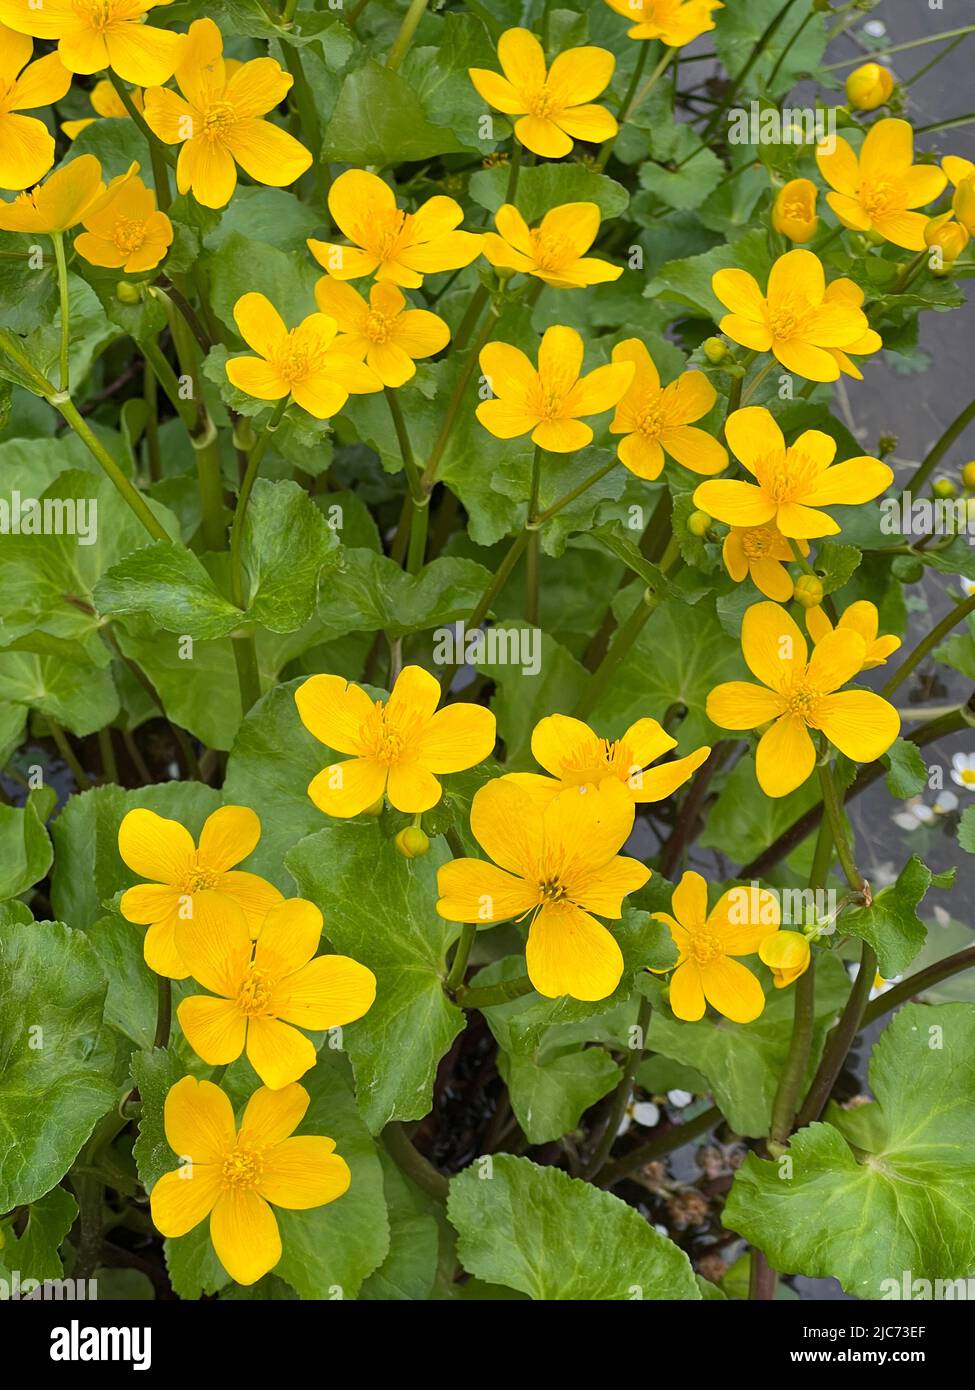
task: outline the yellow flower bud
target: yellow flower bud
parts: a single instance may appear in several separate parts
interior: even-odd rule
[[[816,186],[810,179],[798,178],[786,183],[776,197],[772,211],[773,228],[794,243],[803,244],[809,241],[815,236],[818,226],[816,210],[817,192]]]
[[[823,586],[821,581],[816,575],[802,574],[796,582],[794,594],[795,599],[802,607],[809,609],[817,607],[821,604],[824,595]]]
[[[968,229],[955,219],[951,213],[947,213],[928,221],[924,230],[924,241],[929,248],[940,247],[944,262],[951,264],[963,252],[969,241],[970,237]]]
[[[968,489],[975,490],[975,461],[969,461],[962,467],[961,474],[963,484]]]
[[[141,301],[142,291],[139,285],[122,280],[117,283],[115,289],[116,299],[121,303],[127,305],[136,305]]]
[[[728,357],[729,350],[724,340],[716,335],[704,340],[703,349],[706,359],[713,365],[718,365]]]
[[[857,110],[872,111],[886,103],[889,99],[895,84],[895,78],[890,70],[877,63],[865,63],[849,74],[846,83],[846,94],[849,104]]]
[[[418,826],[408,826],[399,832],[395,838],[395,845],[400,854],[409,859],[421,857],[429,851],[430,845],[430,840],[423,830]]]
[[[686,525],[688,532],[695,537],[702,538],[706,535],[712,520],[709,514],[700,510],[696,510],[688,517]]]
[[[810,943],[800,932],[781,930],[771,934],[759,944],[759,957],[772,971],[775,988],[785,988],[805,972],[809,965],[811,957]]]
[[[949,499],[957,495],[957,488],[954,482],[949,478],[938,478],[933,485],[933,493],[936,498],[945,499]]]

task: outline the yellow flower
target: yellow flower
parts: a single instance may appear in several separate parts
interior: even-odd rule
[[[173,240],[173,228],[169,217],[156,209],[156,195],[135,175],[139,165],[134,165],[129,173],[112,180],[103,196],[86,211],[83,220],[85,231],[75,239],[75,250],[90,263],[101,267],[120,268],[132,273],[145,271],[157,266],[166,255]]]
[[[438,913],[448,921],[476,923],[498,922],[531,915],[526,953],[527,972],[534,988],[548,999],[567,995],[580,1000],[599,1000],[611,994],[622,976],[623,958],[615,938],[591,914],[617,919],[622,915],[622,898],[644,886],[651,874],[645,866],[618,853],[632,830],[634,815],[633,797],[614,776],[595,786],[578,786],[543,801],[505,777],[489,782],[476,793],[471,804],[471,831],[494,864],[478,859],[455,859],[438,869]]]
[[[496,52],[504,75],[480,68],[469,68],[469,76],[480,97],[507,116],[520,116],[514,123],[514,135],[521,144],[539,156],[557,159],[571,152],[574,140],[595,144],[614,138],[618,129],[617,120],[602,106],[590,104],[609,85],[616,62],[611,52],[597,47],[579,47],[559,54],[548,69],[542,44],[528,29],[512,27],[501,35]]]
[[[260,839],[260,822],[255,812],[244,806],[223,806],[209,816],[203,828],[197,849],[190,834],[181,824],[142,807],[127,813],[120,824],[117,841],[121,858],[133,872],[153,882],[129,888],[121,897],[120,910],[127,921],[149,926],[144,945],[145,960],[153,971],[179,980],[190,974],[178,951],[176,941],[177,922],[190,919],[200,905],[212,897],[222,901],[231,900],[244,912],[251,935],[256,937],[269,910],[283,898],[274,886],[256,874],[232,868],[251,854]]]
[[[952,210],[928,221],[924,234],[925,244],[931,248],[938,246],[941,250],[943,262],[949,265],[953,263],[968,245],[971,234],[967,226],[956,220]],[[972,212],[975,212],[975,197],[972,199]],[[964,207],[964,197],[960,201]]]
[[[814,381],[834,381],[841,372],[832,349],[852,350],[852,344],[865,340],[881,347],[879,336],[870,329],[865,315],[857,306],[828,294],[822,262],[812,252],[796,249],[777,259],[772,267],[765,296],[753,276],[741,269],[721,269],[712,276],[712,292],[731,313],[720,320],[720,329],[735,341],[757,352],[771,351],[787,370]]]
[[[847,77],[845,87],[847,100],[850,106],[858,110],[871,111],[886,103],[892,94],[895,83],[894,75],[888,68],[876,63],[866,63],[853,70]]]
[[[724,6],[721,0],[606,0],[612,9],[635,23],[628,33],[629,38],[641,40],[660,39],[666,47],[679,48],[691,42],[702,34],[716,28],[711,12]]]
[[[942,168],[954,188],[952,203],[952,210],[966,231],[971,235],[975,235],[975,163],[959,156],[946,156],[942,161]],[[945,217],[934,221],[945,222]]]
[[[775,988],[779,989],[787,987],[806,971],[811,961],[811,950],[809,940],[799,932],[781,930],[765,938],[759,946],[759,957],[771,971]]]
[[[803,244],[813,239],[818,229],[816,207],[818,192],[815,184],[807,178],[798,178],[788,181],[778,192],[772,208],[772,224],[774,229],[796,244]]]
[[[199,203],[211,208],[222,208],[230,201],[237,183],[237,163],[255,182],[276,187],[288,186],[310,167],[313,155],[290,134],[263,118],[278,106],[294,82],[273,58],[263,57],[232,67],[223,59],[223,38],[211,19],[194,20],[187,35],[180,36],[175,75],[182,95],[157,85],[145,92],[145,120],[163,143],[180,145],[176,181],[181,194],[191,190]]]
[[[669,984],[670,1008],[679,1019],[692,1022],[702,1019],[707,1003],[731,1021],[742,1024],[754,1021],[764,1011],[765,995],[755,974],[733,958],[757,953],[763,941],[777,933],[780,914],[776,897],[766,890],[734,888],[724,893],[709,914],[708,909],[708,886],[702,875],[688,870],[675,887],[672,898],[672,915],[660,912],[652,915],[667,926],[680,954]]]
[[[788,448],[780,428],[766,407],[747,407],[732,413],[726,423],[726,437],[733,453],[754,477],[754,482],[720,479],[700,484],[694,494],[694,504],[725,523],[737,527],[758,527],[774,520],[781,534],[788,538],[805,539],[837,534],[841,528],[831,517],[816,508],[837,505],[852,505],[872,500],[889,486],[894,476],[889,465],[868,457],[858,457],[833,466],[837,445],[832,438],[819,430],[807,430]]]
[[[574,329],[555,325],[545,331],[539,349],[537,371],[523,351],[500,341],[487,344],[480,354],[480,365],[493,395],[475,409],[480,423],[497,438],[510,439],[530,433],[533,442],[544,450],[566,454],[586,447],[593,439],[593,430],[579,418],[604,412],[620,402],[633,377],[634,368],[631,362],[611,363],[580,377],[584,351],[582,336]]]
[[[31,38],[0,25],[0,189],[21,190],[37,183],[54,164],[55,144],[43,121],[17,113],[49,105],[65,96],[71,84],[71,77],[56,54],[49,54],[31,63],[33,44]]]
[[[325,746],[352,757],[327,766],[309,783],[308,794],[319,809],[332,816],[349,817],[360,814],[385,795],[395,809],[412,814],[428,810],[439,802],[443,791],[438,776],[471,768],[491,754],[496,738],[495,715],[482,706],[460,702],[439,710],[440,686],[434,677],[418,665],[404,666],[387,701],[373,701],[362,688],[334,675],[315,675],[294,692],[299,715],[306,728]]]
[[[730,577],[738,584],[748,576],[763,595],[779,602],[787,602],[793,597],[794,581],[784,565],[795,558],[788,541],[773,522],[755,526],[732,526],[724,540],[722,554],[725,567]],[[799,544],[803,555],[808,554],[810,547],[803,539]]]
[[[226,361],[227,377],[236,388],[257,399],[276,402],[289,396],[316,419],[327,419],[341,410],[350,394],[377,392],[383,386],[378,376],[358,358],[334,345],[337,329],[336,320],[320,312],[308,316],[296,328],[289,330],[270,301],[261,293],[251,292],[241,297],[234,306],[234,317],[242,338],[258,357],[240,356]]]
[[[74,140],[85,129],[96,122],[96,118],[117,119],[129,119],[129,113],[109,79],[100,79],[95,85],[90,94],[89,99],[96,116],[63,122],[61,128],[70,140]],[[128,93],[137,111],[142,112],[144,107],[143,95],[140,89],[133,89]]]
[[[307,1111],[310,1096],[298,1083],[273,1092],[264,1086],[252,1093],[238,1132],[230,1099],[215,1084],[186,1076],[168,1091],[164,1108],[165,1135],[170,1146],[180,1158],[181,1167],[162,1176],[151,1191],[151,1216],[160,1233],[169,1238],[181,1237],[209,1217],[211,1242],[221,1263],[237,1284],[252,1285],[280,1261],[282,1250],[279,1228],[271,1206],[301,1211],[324,1205],[342,1196],[352,1181],[347,1163],[336,1153],[333,1139],[317,1136],[291,1137]]]
[[[901,639],[894,635],[878,636],[879,624],[879,615],[877,607],[869,601],[861,600],[850,605],[840,617],[837,625],[840,630],[851,630],[859,634],[864,642],[866,650],[861,670],[869,670],[886,664],[887,658],[902,646]],[[813,607],[806,612],[806,626],[815,646],[834,630],[832,622],[822,607]]]
[[[23,192],[10,202],[0,201],[0,231],[50,234],[67,231],[79,223],[89,209],[106,191],[101,176],[101,164],[93,155],[82,155],[57,169],[46,181],[29,192]]]
[[[809,731],[822,731],[830,742],[853,761],[871,762],[883,755],[898,736],[901,722],[896,710],[886,700],[867,690],[840,691],[841,687],[863,668],[867,647],[859,633],[848,627],[822,636],[809,660],[806,640],[787,610],[774,603],[762,602],[747,609],[742,626],[742,650],[746,663],[762,685],[735,681],[718,685],[708,696],[707,713],[712,722],[726,729],[751,729],[775,721],[759,740],[756,762],[757,781],[768,796],[785,796],[806,781],[815,766],[816,749]]]
[[[348,281],[375,273],[378,281],[391,281],[405,288],[420,288],[425,275],[466,267],[481,253],[482,237],[476,234],[456,230],[463,218],[463,210],[454,199],[440,195],[430,198],[411,214],[398,209],[394,190],[378,176],[365,170],[347,170],[334,181],[327,197],[330,215],[351,246],[309,239],[306,243],[317,261],[334,279]]]
[[[946,175],[934,165],[913,165],[913,130],[908,122],[900,119],[884,119],[875,123],[867,133],[858,158],[845,138],[837,137],[832,151],[823,143],[817,148],[816,157],[820,171],[833,190],[826,195],[827,201],[843,225],[854,230],[875,232],[894,245],[913,251],[923,250],[926,216],[912,210],[935,200],[946,186]]]
[[[595,203],[581,202],[562,205],[547,212],[537,228],[531,229],[513,204],[504,204],[495,215],[495,224],[500,234],[489,232],[483,234],[483,254],[492,265],[533,275],[555,288],[573,288],[614,281],[622,275],[622,268],[599,259],[584,256],[595,240],[600,224],[600,210]]]
[[[619,403],[610,428],[611,433],[624,435],[618,446],[618,455],[625,468],[647,481],[657,478],[663,469],[665,452],[686,468],[700,474],[716,474],[727,466],[728,456],[724,447],[707,432],[690,424],[708,413],[716,401],[716,389],[702,372],[684,372],[666,387],[661,387],[659,374],[648,350],[641,340],[632,338],[615,345],[612,354],[613,363],[634,363],[634,378]]]
[[[618,741],[601,738],[583,722],[572,717],[556,714],[542,719],[534,728],[531,743],[533,756],[549,775],[512,773],[503,778],[547,799],[566,789],[586,785],[598,786],[606,779],[617,780],[628,790],[634,803],[645,803],[663,800],[685,784],[710,753],[710,746],[701,747],[686,757],[675,759],[651,769],[649,765],[677,746],[677,741],[667,733],[655,719],[643,718],[632,724]]]
[[[442,350],[449,340],[450,331],[443,319],[426,310],[412,308],[399,288],[390,282],[377,282],[372,285],[368,304],[349,284],[323,276],[316,285],[315,298],[319,309],[336,321],[340,333],[335,340],[335,349],[365,362],[385,386],[398,387],[410,380],[416,373],[415,359],[432,356]]]
[[[848,375],[857,380],[863,380],[863,374],[847,354],[852,353],[859,356],[870,355],[880,350],[883,345],[880,335],[868,326],[858,338],[845,345],[844,350],[834,347],[824,349],[834,358],[841,373]],[[839,304],[861,311],[865,297],[863,290],[852,281],[842,277],[828,284],[824,297],[824,304]]]
[[[179,36],[141,22],[148,11],[172,0],[0,0],[0,22],[21,33],[42,39],[58,41],[58,58],[69,72],[87,75],[110,68],[126,81],[142,86],[165,82],[173,74]]]
[[[300,898],[277,903],[266,915],[257,944],[252,941],[243,911],[232,901],[207,894],[191,919],[177,923],[177,948],[190,973],[211,995],[192,995],[182,1000],[176,1012],[187,1040],[199,1056],[210,1065],[227,1065],[244,1052],[263,1083],[275,1091],[296,1081],[317,1062],[316,1046],[292,1024],[318,1032],[345,1025],[365,1015],[374,1001],[377,981],[370,970],[352,959],[338,955],[314,956],[320,943],[323,919],[317,906]]]

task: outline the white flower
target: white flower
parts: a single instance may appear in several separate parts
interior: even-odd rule
[[[631,1100],[627,1106],[617,1134],[622,1135],[626,1133],[633,1123],[646,1128],[653,1128],[659,1122],[660,1116],[659,1107],[651,1101],[640,1102]]]
[[[667,1098],[669,1103],[676,1108],[683,1108],[690,1104],[693,1098],[693,1094],[684,1090],[675,1089],[667,1092]]]
[[[975,595],[975,581],[963,577],[959,577],[959,582],[964,594],[969,597]]]
[[[939,792],[933,805],[927,805],[921,796],[915,796],[906,801],[901,812],[893,816],[893,822],[906,831],[911,832],[917,829],[922,825],[929,826],[933,825],[939,816],[947,815],[958,807],[958,798],[953,792],[948,790]],[[972,772],[972,790],[975,790],[975,771]],[[963,786],[957,774],[953,771],[951,776]],[[964,755],[954,755],[959,758]]]
[[[951,777],[955,784],[970,792],[975,792],[975,753],[966,753],[958,752],[953,755]],[[975,585],[972,592],[975,593]]]

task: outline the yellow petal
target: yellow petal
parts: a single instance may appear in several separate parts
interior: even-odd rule
[[[317,1055],[313,1043],[295,1028],[275,1018],[262,1016],[251,1018],[248,1023],[246,1047],[247,1058],[264,1084],[273,1089],[279,1089],[295,1082],[315,1065]]]
[[[376,978],[372,971],[355,960],[339,955],[319,956],[278,983],[273,992],[270,1006],[277,1016],[288,1022],[313,1031],[321,1031],[340,1027],[364,1016],[372,1006],[376,993]]]
[[[784,702],[781,696],[763,686],[737,681],[719,684],[707,696],[706,711],[709,719],[721,728],[734,729],[749,729],[756,728],[781,714],[784,708]]]
[[[361,753],[365,748],[362,731],[373,714],[373,703],[362,688],[334,675],[316,675],[305,681],[295,692],[295,700],[302,723],[322,743],[338,752],[350,754]]]
[[[417,723],[424,725],[431,719],[440,701],[440,684],[432,674],[419,665],[406,665],[399,674],[386,705],[386,717],[388,721],[406,731]]]
[[[248,1102],[241,1121],[239,1140],[243,1146],[268,1149],[288,1138],[295,1130],[307,1111],[310,1101],[309,1093],[300,1084],[295,1083],[277,1090],[262,1086],[254,1092]]]
[[[529,432],[536,426],[538,419],[537,414],[528,412],[527,407],[518,402],[511,402],[499,399],[483,401],[476,407],[476,416],[480,423],[497,438],[508,439],[519,437]]]
[[[822,636],[816,644],[808,668],[808,680],[818,690],[829,693],[837,690],[861,670],[866,656],[867,645],[861,635],[851,629],[841,627]]]
[[[526,952],[527,972],[534,987],[543,997],[556,998],[567,995],[580,1000],[592,1001],[608,997],[615,989],[622,975],[623,961],[619,946],[609,931],[593,918],[570,903],[560,902],[543,905],[530,926]]]
[[[533,879],[540,867],[543,841],[543,814],[530,793],[503,778],[489,781],[475,793],[471,804],[470,823],[472,832],[483,849],[496,864],[523,879]]]
[[[231,154],[250,177],[259,183],[275,187],[284,187],[298,179],[313,163],[313,155],[297,139],[269,121],[255,118],[236,121],[226,142]]]
[[[152,1222],[164,1237],[171,1238],[182,1236],[195,1227],[209,1215],[218,1198],[222,1188],[219,1164],[195,1164],[164,1174],[153,1186],[150,1198]]]
[[[221,1194],[211,1214],[210,1232],[215,1252],[222,1265],[234,1281],[245,1286],[253,1284],[276,1265],[281,1258],[282,1248],[277,1221],[268,1203],[253,1189],[228,1187]]]
[[[580,763],[589,759],[597,748],[598,740],[593,731],[582,721],[569,716],[555,714],[544,718],[536,724],[531,737],[531,751],[537,762],[554,777],[561,779],[563,775],[563,768],[566,763]]]
[[[316,282],[315,293],[316,303],[320,311],[334,319],[342,333],[360,332],[369,321],[370,307],[358,292],[345,282],[327,277],[323,277]]]
[[[288,329],[282,318],[270,300],[260,292],[249,292],[240,297],[234,305],[234,318],[241,336],[247,345],[261,357],[268,358],[285,343],[288,337]]]
[[[546,63],[542,45],[532,32],[525,28],[516,27],[506,30],[500,37],[497,48],[498,58],[506,78],[519,93],[535,94],[545,81],[546,73]]]
[[[770,304],[781,299],[794,302],[796,297],[806,300],[811,306],[822,303],[825,291],[825,275],[821,261],[814,253],[801,249],[794,249],[775,260],[770,273],[767,295]]]
[[[695,506],[729,525],[747,527],[761,525],[776,516],[776,507],[756,485],[742,481],[721,479],[704,482],[696,489],[693,496]]]
[[[854,690],[831,694],[819,701],[816,710],[816,723],[831,743],[855,762],[873,762],[887,751],[900,733],[900,718],[893,706],[876,694],[866,691]]]
[[[614,138],[618,132],[618,124],[615,117],[601,105],[588,104],[569,108],[559,113],[557,120],[558,127],[574,139],[594,144],[598,144]]]
[[[597,204],[589,202],[576,202],[559,206],[548,211],[543,218],[539,227],[540,236],[550,236],[558,239],[574,257],[582,257],[596,239],[600,224],[600,210]],[[506,239],[523,251],[530,252],[531,244],[527,237],[527,227],[516,210],[512,209],[525,231],[526,235],[522,239],[521,228],[509,217],[505,223],[519,238],[505,233]],[[505,209],[500,209],[494,220],[502,231],[501,216]],[[618,360],[614,349],[614,360]]]
[[[596,786],[581,786],[568,788],[555,797],[545,809],[543,823],[544,853],[548,862],[553,865],[570,893],[584,891],[620,850],[631,832],[635,815],[632,797],[617,778],[606,778]]]
[[[764,323],[765,313],[765,298],[755,278],[746,271],[738,269],[720,269],[712,275],[712,290],[716,298],[733,314],[748,320]]]
[[[164,818],[145,808],[137,808],[127,813],[119,826],[118,845],[120,855],[125,864],[138,875],[163,883],[173,884],[180,880],[195,861],[195,847],[192,837],[186,829],[176,821]]]
[[[179,914],[174,913],[150,926],[144,939],[143,949],[145,962],[154,973],[174,979],[184,979],[190,974],[177,950],[175,932]]]
[[[781,911],[777,895],[769,890],[751,886],[730,889],[722,895],[707,918],[707,928],[718,935],[725,954],[732,956],[753,954],[769,933],[777,930],[781,919]]]
[[[783,536],[800,540],[838,534],[840,529],[839,525],[824,512],[796,503],[781,503],[776,511],[776,523]]]
[[[543,117],[526,115],[515,121],[514,132],[519,142],[534,153],[545,158],[558,159],[571,152],[573,143],[571,138],[561,130],[553,120]]]
[[[569,419],[542,420],[532,431],[532,441],[546,451],[557,453],[574,453],[586,447],[592,442],[594,436],[591,428],[579,420]]]
[[[812,773],[816,759],[815,747],[803,720],[794,715],[782,715],[760,739],[756,757],[756,777],[763,791],[770,797],[783,797],[802,785]]]
[[[664,453],[660,444],[654,440],[650,440],[640,433],[631,433],[621,440],[618,446],[618,455],[620,460],[629,471],[642,478],[651,481],[659,477],[664,465]]]
[[[700,969],[701,984],[707,1001],[720,1013],[734,1022],[742,1024],[754,1021],[763,1012],[765,1004],[764,993],[756,977],[744,966],[737,961],[727,958],[721,958]]]
[[[293,86],[293,79],[274,58],[265,57],[251,60],[240,65],[228,79],[224,98],[234,107],[235,116],[252,118],[265,115],[279,105]]]
[[[478,94],[492,107],[508,115],[520,114],[526,110],[526,103],[507,79],[492,71],[478,68],[472,68],[467,71]]]
[[[261,358],[243,356],[229,359],[226,364],[227,379],[236,387],[251,397],[261,400],[279,400],[289,395],[291,389],[290,384],[272,364]]]
[[[662,447],[681,465],[701,475],[712,475],[722,471],[728,464],[727,451],[718,441],[701,429],[691,425],[685,425],[665,430],[661,437]]]
[[[349,818],[360,814],[375,803],[384,793],[387,779],[387,769],[385,765],[375,761],[363,759],[354,759],[330,765],[317,774],[308,787],[308,795],[317,807],[325,813],[342,818]]]
[[[178,47],[178,35],[150,25],[134,22],[115,25],[106,30],[105,41],[110,67],[124,80],[140,87],[160,86],[172,76],[176,66]]]
[[[577,417],[602,413],[618,403],[632,381],[634,368],[631,363],[619,362],[600,367],[581,378],[572,389],[565,401],[564,407],[567,413]]]
[[[671,978],[669,992],[669,1000],[670,1006],[676,1017],[689,1022],[699,1021],[704,1015],[706,1006],[701,980],[700,967],[693,961],[689,960],[678,966]]]
[[[765,602],[752,605],[746,612],[742,624],[742,651],[746,662],[756,678],[772,690],[779,691],[804,669],[807,661],[807,644],[800,629],[786,609],[777,604]]]
[[[164,1105],[164,1128],[167,1141],[177,1155],[197,1165],[219,1163],[235,1144],[235,1131],[233,1107],[227,1096],[217,1085],[186,1076],[169,1089]]]
[[[470,922],[495,922],[519,917],[538,904],[538,891],[522,879],[482,860],[462,858],[449,861],[438,869],[438,914],[449,921]]]
[[[181,907],[176,926],[175,938],[180,957],[195,979],[207,989],[226,998],[235,997],[248,969],[251,956],[251,938],[243,911],[232,899],[214,891],[201,891],[193,894]]]
[[[320,945],[323,925],[322,913],[314,904],[300,897],[276,903],[266,915],[255,951],[255,965],[275,980],[280,980],[304,966],[312,959]]]
[[[785,450],[785,440],[781,430],[771,413],[765,407],[747,407],[733,412],[727,419],[725,434],[732,452],[749,471],[754,474],[759,463],[770,456],[777,456]]]
[[[679,882],[675,887],[672,898],[672,910],[679,923],[686,929],[693,931],[703,926],[707,917],[707,882],[697,871],[686,871]]]
[[[553,100],[565,106],[574,107],[591,101],[602,93],[611,81],[615,65],[615,56],[604,48],[584,46],[563,51],[554,60],[548,73],[547,88]]]
[[[162,920],[177,911],[180,903],[180,896],[178,890],[168,885],[156,884],[141,884],[124,891],[119,905],[121,913],[128,921],[141,925],[148,925]]]
[[[914,139],[912,127],[906,120],[887,118],[876,122],[869,129],[860,151],[859,167],[862,180],[887,179],[898,177],[910,167],[913,161],[913,149]]]
[[[256,938],[269,911],[282,900],[282,894],[274,885],[261,877],[248,871],[231,870],[221,874],[216,883],[216,890],[221,896],[228,897],[243,911],[251,939]]]
[[[201,832],[199,843],[199,862],[201,866],[218,871],[228,870],[249,856],[258,844],[261,832],[260,819],[250,807],[229,805],[220,808],[209,816]]]
[[[767,557],[759,557],[748,562],[748,571],[756,586],[763,595],[780,603],[786,603],[793,597],[794,587],[792,578],[781,562]]]
[[[390,766],[387,787],[387,794],[390,804],[398,810],[412,814],[430,809],[440,801],[442,793],[441,785],[429,770],[417,762],[407,763],[399,762]]]
[[[860,178],[857,158],[848,142],[841,137],[836,137],[832,151],[824,143],[817,146],[816,159],[819,169],[827,183],[838,193],[852,197],[858,192]]]
[[[642,803],[654,802],[665,799],[686,783],[707,758],[711,751],[708,745],[683,758],[675,759],[658,767],[647,769],[629,780],[635,801]]]
[[[8,96],[7,111],[29,110],[54,104],[66,95],[71,85],[71,76],[56,53],[46,55],[31,63],[18,76],[12,92]],[[4,42],[9,45],[14,41],[12,34],[9,30]]]
[[[244,1049],[247,1027],[246,1018],[235,1001],[198,995],[184,998],[177,1008],[177,1017],[186,1039],[197,1055],[210,1065],[224,1065],[236,1060]]]
[[[870,457],[858,457],[830,467],[820,473],[814,485],[802,500],[809,506],[852,505],[872,500],[889,487],[893,480],[893,470],[886,464]]]
[[[487,758],[493,750],[496,739],[496,720],[494,714],[482,706],[463,703],[457,703],[435,713],[424,730],[419,743],[418,756],[421,763],[431,772],[440,774],[456,772],[471,767]]]
[[[287,1139],[275,1147],[267,1156],[257,1190],[267,1201],[285,1209],[302,1210],[322,1206],[342,1196],[351,1184],[351,1172],[344,1159],[334,1152],[334,1140],[316,1136],[300,1136]]]

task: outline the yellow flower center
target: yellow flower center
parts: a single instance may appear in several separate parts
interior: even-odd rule
[[[365,333],[372,342],[380,344],[386,343],[392,335],[395,321],[395,317],[390,317],[375,309],[370,309],[365,326]]]
[[[781,451],[777,451],[755,462],[755,475],[762,490],[772,502],[781,503],[799,500],[809,492],[820,470],[815,459],[791,447]]]
[[[662,405],[662,391],[656,390],[646,400],[643,410],[637,419],[637,428],[640,434],[652,442],[657,440],[663,431],[666,422]]]
[[[806,201],[797,197],[788,199],[784,202],[782,210],[785,217],[799,221],[803,221],[809,219],[809,209]]]
[[[975,785],[975,769],[971,768],[964,768],[960,774],[962,782],[967,786]]]
[[[185,873],[176,886],[181,896],[190,896],[197,892],[210,890],[216,887],[219,877],[218,871],[198,866],[190,869]]]
[[[402,249],[411,243],[412,216],[394,208],[385,210],[361,229],[358,236],[359,244],[368,249],[383,262],[394,260]]]
[[[530,231],[531,253],[538,268],[550,272],[565,269],[577,258],[574,248],[567,238],[553,234],[542,234],[539,229]]]
[[[780,299],[768,305],[768,324],[773,337],[779,341],[788,341],[800,333],[808,308],[806,302],[796,300],[786,294]]]
[[[283,378],[291,385],[301,383],[321,367],[322,357],[321,350],[308,345],[307,341],[303,342],[297,338],[297,330],[291,330],[286,340],[274,351],[270,360]]]
[[[237,1006],[244,1015],[251,1018],[266,1014],[272,991],[272,983],[267,973],[251,965],[248,974],[238,992],[236,999]]]
[[[238,1146],[223,1159],[221,1178],[224,1186],[236,1189],[252,1189],[260,1180],[263,1173],[263,1162],[259,1151]]]
[[[375,701],[372,719],[360,728],[360,741],[369,750],[365,756],[388,767],[405,760],[416,740],[420,730],[420,718],[416,715],[405,715],[400,711],[395,719],[390,717],[387,706],[381,701]]]
[[[542,903],[559,901],[564,899],[568,893],[565,886],[559,882],[558,878],[552,878],[540,882],[538,886],[539,896]]]
[[[212,143],[222,143],[231,132],[238,119],[234,106],[227,101],[215,101],[208,104],[203,112],[201,138]]]
[[[749,560],[763,558],[769,555],[775,544],[775,536],[769,527],[759,527],[745,531],[742,537],[742,543],[745,555]]]
[[[130,254],[140,249],[145,241],[146,233],[146,224],[142,221],[123,217],[116,225],[113,236],[114,243],[120,252]]]
[[[529,114],[541,119],[550,119],[563,109],[563,104],[544,84],[528,99],[528,110]]]
[[[563,761],[561,768],[562,780],[576,785],[599,784],[606,776],[615,776],[624,781],[630,777],[636,768],[631,750],[623,740],[594,739],[592,743]]]
[[[816,710],[821,697],[822,692],[812,686],[804,679],[799,679],[785,694],[788,713],[797,716],[806,723],[810,723],[814,719]]]
[[[892,209],[896,202],[896,187],[887,180],[878,179],[865,181],[860,187],[860,202],[865,211],[872,217],[879,216]]]
[[[707,966],[722,957],[725,953],[718,937],[705,927],[691,934],[689,948],[691,957],[700,966]]]
[[[73,8],[76,14],[97,32],[104,32],[118,17],[118,11],[120,7],[117,0],[74,0]]]
[[[563,418],[564,408],[564,393],[557,389],[543,389],[539,413],[543,420],[556,420]]]

